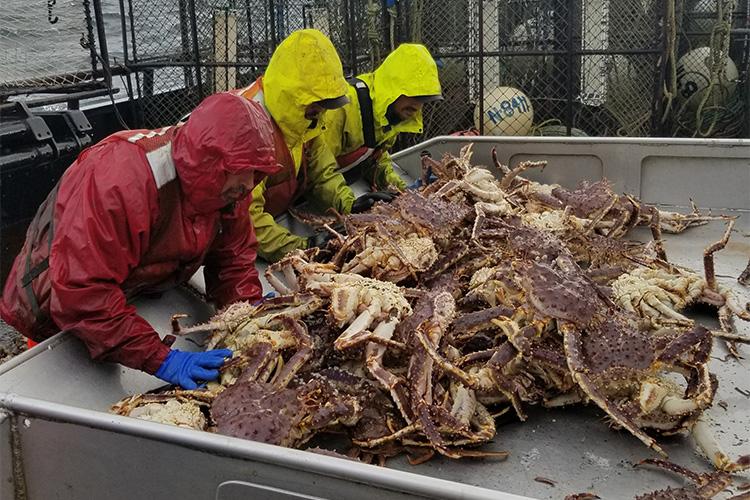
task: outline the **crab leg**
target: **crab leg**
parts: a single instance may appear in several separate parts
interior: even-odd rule
[[[369,342],[366,347],[365,357],[368,370],[373,376],[377,380],[389,391],[397,406],[408,423],[412,423],[414,417],[409,408],[408,399],[408,395],[403,378],[397,376],[386,370],[382,364],[382,358],[386,350],[385,346],[373,342]],[[392,319],[391,321],[380,323],[373,333],[373,335],[385,340],[390,340],[396,327],[397,319]]]
[[[737,279],[739,283],[746,286],[750,286],[750,261],[749,259],[747,266]]]
[[[691,214],[687,215],[675,212],[665,211],[659,211],[660,219],[660,223],[663,230],[669,233],[675,234],[680,233],[691,227],[705,225],[710,221],[719,220],[725,220],[726,216],[719,216],[703,215],[691,199],[691,205],[693,210]]]
[[[342,245],[340,249],[336,254],[331,260],[337,267],[342,265],[345,256],[351,249],[354,245],[362,239],[363,234],[357,234],[348,238]],[[351,230],[346,233],[351,235]]]
[[[369,267],[361,262],[354,265],[352,265],[355,261],[353,260],[343,266],[342,271],[343,272],[358,274],[368,271]]]
[[[660,459],[645,459],[635,465],[637,466],[647,464],[657,466],[676,473],[685,477],[699,485],[701,481],[700,475],[675,463]]]
[[[631,229],[638,224],[641,214],[641,203],[629,194],[625,194],[625,198],[629,201],[632,211],[624,211],[622,219],[615,224],[613,226],[607,233],[607,237],[619,238],[623,236]]]
[[[404,350],[408,347],[404,343],[387,338],[384,338],[372,332],[367,335],[364,339],[366,341],[381,345],[385,347],[390,347],[401,350]]]
[[[377,224],[376,228],[380,232],[386,236],[386,240],[389,246],[393,249],[399,260],[401,261],[415,281],[417,281],[416,270],[415,268],[406,256],[405,256],[397,242],[397,238],[395,238],[382,224]]]
[[[691,429],[691,434],[700,448],[713,463],[717,469],[728,472],[736,472],[746,470],[750,468],[750,455],[745,455],[738,458],[737,461],[732,461],[721,448],[709,428],[707,423],[700,417]]]
[[[667,457],[666,453],[655,441],[636,426],[631,419],[619,410],[615,405],[608,401],[605,395],[599,390],[585,371],[583,364],[581,344],[579,334],[572,325],[561,322],[560,329],[564,337],[564,346],[569,367],[573,378],[589,397],[601,408],[618,424],[627,430],[649,447],[661,455]]]
[[[715,337],[720,338],[734,342],[738,342],[748,344],[750,344],[750,338],[737,334],[724,331],[712,331],[712,335]]]
[[[746,321],[750,321],[750,313],[746,308],[742,308],[736,301],[736,299],[731,292],[727,291],[724,295],[725,301],[725,307],[729,309],[733,314]]]
[[[463,366],[470,363],[473,363],[490,359],[497,350],[493,348],[480,351],[473,352],[466,355],[459,359],[456,366]]]
[[[291,288],[286,286],[282,281],[277,278],[273,272],[268,268],[265,273],[266,278],[269,283],[277,292],[284,295],[293,293],[295,291]]]
[[[308,333],[304,324],[287,316],[281,318],[285,327],[291,331],[298,341],[300,347],[295,354],[286,362],[281,370],[277,373],[272,382],[276,387],[286,387],[297,372],[312,355],[312,340]]]
[[[273,353],[273,348],[271,344],[266,342],[260,342],[255,344],[249,349],[240,355],[225,363],[222,369],[222,382],[224,382],[224,375],[228,368],[235,364],[248,363],[243,369],[238,379],[239,382],[253,381],[257,380],[261,373],[267,365]]]
[[[546,400],[542,403],[545,408],[554,408],[566,406],[573,404],[578,404],[583,401],[582,397],[576,392],[569,392],[571,393],[562,394]]]
[[[650,224],[650,228],[655,246],[657,257],[663,261],[668,262],[663,243],[660,222],[660,211],[654,207],[650,207],[652,215]]]
[[[725,247],[729,239],[732,230],[736,221],[735,218],[731,218],[728,223],[727,228],[722,238],[718,241],[714,243],[704,250],[704,266],[706,281],[710,289],[718,292],[715,274],[714,261],[713,254]]]
[[[669,415],[684,415],[701,408],[694,400],[681,398],[670,395],[668,389],[658,384],[646,382],[642,385],[639,400],[640,407],[647,413],[651,413],[658,408]]]
[[[422,328],[420,326],[415,334],[420,343],[432,360],[443,370],[456,378],[468,386],[474,388],[480,388],[477,379],[451,363],[440,355],[430,342]]]
[[[322,226],[330,233],[341,243],[345,242],[345,237],[333,228],[327,223]]]
[[[603,207],[595,216],[591,218],[587,228],[583,233],[584,236],[588,235],[596,229],[598,225],[606,215],[615,205],[619,200],[619,199],[615,194],[608,204]]]
[[[453,376],[467,386],[475,390],[486,391],[493,390],[492,382],[498,390],[510,400],[521,421],[525,420],[526,416],[522,409],[518,397],[506,381],[500,369],[511,360],[517,351],[508,341],[499,348],[494,349],[487,366],[491,375],[487,378],[471,374],[459,368],[441,356],[431,344],[424,333],[420,333],[421,327],[417,333],[417,338],[433,361],[446,373]]]
[[[336,349],[341,350],[353,346],[362,341],[362,336],[370,333],[366,331],[372,323],[379,308],[372,305],[360,313],[344,332],[333,342]]]
[[[688,318],[670,308],[651,293],[647,293],[644,297],[645,303],[656,311],[657,311],[657,315],[654,317],[659,317],[658,312],[670,319],[679,324],[692,325],[694,322]]]
[[[413,423],[389,435],[365,441],[353,440],[351,442],[357,446],[367,448],[371,448],[379,446],[383,444],[397,440],[419,430],[419,424]]]
[[[294,270],[293,266],[289,264],[282,267],[282,271],[287,282],[292,285],[294,291],[299,291],[299,285],[297,277]]]
[[[463,396],[459,396],[459,404],[461,415],[454,414],[453,408],[449,414],[443,414],[440,418],[445,421],[443,430],[448,433],[463,435],[464,439],[452,439],[445,443],[449,446],[463,446],[487,442],[495,436],[496,430],[494,418],[483,404],[477,402],[472,391],[460,385],[469,397]],[[469,404],[468,408],[465,403]]]
[[[640,306],[641,311],[645,317],[649,318],[653,323],[658,323],[661,316],[660,312],[655,308],[651,304],[647,296],[644,296]]]
[[[514,168],[502,178],[500,185],[500,189],[504,191],[508,189],[511,185],[514,179],[524,171],[531,168],[535,168],[539,167],[543,170],[547,166],[547,161],[524,161]]]
[[[508,174],[511,172],[508,166],[505,165],[500,162],[497,156],[497,154],[496,147],[493,147],[491,153],[493,162],[497,169],[504,174]]]

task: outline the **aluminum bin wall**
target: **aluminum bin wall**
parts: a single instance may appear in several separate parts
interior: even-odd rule
[[[441,498],[513,498],[512,494],[540,498],[560,498],[571,493],[594,491],[604,498],[626,497],[681,482],[663,474],[631,467],[633,463],[654,455],[630,434],[610,430],[597,408],[531,409],[528,422],[500,424],[495,442],[487,448],[512,452],[507,462],[434,460],[415,468],[401,458],[390,460],[386,469],[315,454],[106,414],[108,407],[123,396],[156,388],[163,383],[152,377],[120,366],[93,363],[77,340],[61,334],[0,367],[0,438],[20,446],[0,448],[0,498],[10,498],[25,485],[29,499],[94,497],[121,498],[237,498],[241,495],[268,498],[366,498],[418,496]],[[747,295],[734,281],[750,256],[748,241],[750,212],[750,143],[746,141],[677,141],[614,139],[443,137],[428,141],[396,155],[396,160],[410,178],[419,173],[419,152],[429,150],[435,158],[474,142],[475,163],[491,165],[490,148],[496,146],[501,161],[514,165],[525,159],[549,159],[547,169],[528,176],[573,187],[579,179],[610,178],[618,192],[630,192],[646,201],[686,207],[691,196],[701,207],[721,208],[742,216],[729,246],[717,254],[717,270],[721,283]],[[746,369],[734,361],[713,360],[712,369],[721,381],[717,399],[726,402],[726,409],[716,406],[709,411],[720,442],[732,457],[750,453],[750,418]],[[159,332],[168,333],[171,313],[188,312],[194,321],[204,320],[212,310],[182,289],[168,292],[160,299],[141,299],[138,310]],[[722,223],[713,223],[667,239],[666,250],[671,260],[700,270],[703,247],[719,238],[724,229]],[[698,470],[708,470],[705,460],[694,453],[689,439],[676,438],[664,442],[672,460]],[[556,480],[554,487],[533,480],[539,476]],[[190,340],[180,339],[179,349],[195,349]],[[741,334],[750,335],[748,324],[739,324]],[[724,351],[718,346],[712,356],[722,359]]]

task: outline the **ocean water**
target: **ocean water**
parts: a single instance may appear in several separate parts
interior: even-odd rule
[[[81,0],[0,0],[0,83],[16,81],[87,70],[91,68],[91,52],[80,43],[88,38],[84,5]],[[179,36],[179,26],[176,8],[171,8],[175,1],[150,0],[166,7],[158,11],[159,19],[143,19],[137,28],[139,40],[147,46],[175,33]],[[124,55],[119,4],[118,0],[102,0],[102,9],[110,61],[113,65],[122,61]],[[95,16],[91,5],[91,17]],[[97,39],[95,27],[93,39]],[[138,2],[134,2],[134,7],[138,8]]]

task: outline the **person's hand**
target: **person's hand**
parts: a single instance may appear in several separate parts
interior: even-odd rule
[[[221,349],[202,352],[184,352],[173,348],[156,373],[156,377],[188,390],[194,390],[204,383],[218,379],[219,375],[219,369],[224,363],[226,358],[231,358],[233,352],[228,349]]]
[[[312,236],[308,237],[307,244],[307,249],[316,247],[321,248],[327,246],[331,240],[335,239],[339,240],[347,235],[347,233],[345,224],[338,223],[328,227],[325,229],[317,230]]]
[[[322,247],[326,245],[331,239],[333,235],[327,231],[319,231],[312,235],[313,236],[308,237],[307,248]]]
[[[374,192],[368,193],[362,195],[355,200],[352,206],[351,213],[360,213],[369,210],[378,201],[382,201],[388,203],[392,201],[399,194],[386,191],[378,191]]]
[[[417,189],[423,186],[423,183],[421,178],[419,178],[407,186],[407,190],[408,189],[412,190]],[[430,173],[428,179],[427,185],[428,185],[438,180],[438,177]]]

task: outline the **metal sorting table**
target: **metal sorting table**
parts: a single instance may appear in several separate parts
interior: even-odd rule
[[[388,460],[386,468],[233,438],[108,414],[108,407],[124,396],[153,389],[164,384],[154,377],[117,365],[92,362],[77,339],[61,333],[0,367],[0,495],[0,499],[26,494],[30,500],[44,498],[213,498],[226,500],[256,495],[260,498],[401,498],[414,497],[470,499],[561,498],[568,494],[589,491],[605,498],[631,498],[637,493],[683,484],[680,479],[658,470],[632,467],[635,462],[656,455],[627,432],[610,430],[599,408],[578,406],[552,410],[530,408],[528,421],[499,424],[496,438],[486,449],[511,451],[507,461],[435,459],[414,467],[402,457]],[[528,159],[548,159],[550,165],[542,172],[527,172],[528,177],[573,187],[580,179],[610,178],[616,192],[628,192],[646,201],[679,210],[692,198],[700,207],[742,216],[727,247],[715,255],[720,283],[734,290],[744,304],[750,293],[735,281],[750,256],[750,140],[685,140],[556,138],[438,137],[394,156],[407,177],[419,175],[419,152],[429,150],[435,158],[474,141],[474,164],[491,165],[490,150],[496,145],[500,161],[513,165]],[[727,351],[718,342],[712,353],[711,370],[720,378],[716,404],[707,412],[718,440],[732,459],[750,452],[750,384],[746,361],[723,360]],[[156,299],[140,299],[136,304],[140,312],[159,332],[168,333],[171,313],[188,312],[196,322],[206,319],[213,311],[187,291],[177,288]],[[717,221],[675,236],[665,235],[669,260],[702,271],[702,248],[721,237],[725,225]],[[673,461],[698,471],[711,470],[707,460],[697,454],[690,438],[660,439]],[[198,349],[192,338],[178,340],[177,347],[190,350]],[[738,322],[738,332],[750,336],[750,324]],[[537,476],[556,481],[555,487],[535,480]],[[742,354],[750,356],[749,346],[739,346]],[[646,230],[635,234],[648,239]],[[707,318],[710,328],[718,324]]]

